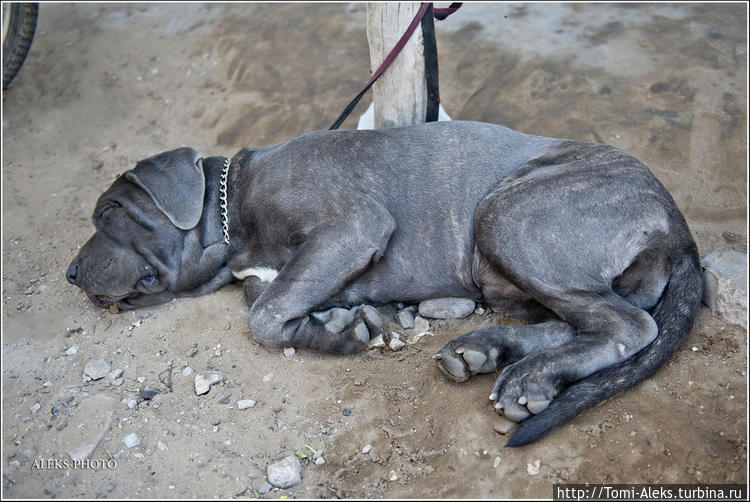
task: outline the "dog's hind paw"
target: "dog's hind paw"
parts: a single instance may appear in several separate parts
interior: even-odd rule
[[[490,399],[495,402],[495,409],[509,419],[518,422],[525,420],[533,414],[538,414],[545,410],[553,398],[558,394],[558,390],[554,384],[558,379],[548,371],[546,366],[532,356],[505,367],[495,383]]]

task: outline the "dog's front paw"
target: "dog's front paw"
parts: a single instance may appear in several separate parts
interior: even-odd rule
[[[466,334],[449,342],[438,351],[433,357],[438,363],[438,367],[444,375],[453,380],[461,382],[478,373],[484,373],[494,371],[498,367],[500,356],[500,348],[492,344],[481,332],[475,331]]]
[[[318,350],[335,353],[346,354],[362,351],[368,347],[370,339],[382,333],[382,320],[376,309],[367,305],[361,305],[351,309],[335,308],[322,312],[312,314],[313,318],[322,324],[327,334],[323,340],[318,340]]]
[[[543,354],[537,354],[525,358],[504,368],[497,380],[493,389],[490,399],[495,402],[494,406],[497,411],[503,413],[508,419],[518,422],[522,421],[532,415],[542,412],[559,392],[559,380],[551,366],[543,361]]]

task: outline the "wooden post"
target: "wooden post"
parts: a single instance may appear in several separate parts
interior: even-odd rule
[[[373,86],[374,129],[404,126],[425,122],[427,103],[423,37],[420,25],[397,58]],[[421,7],[420,3],[399,2],[367,3],[367,30],[372,72],[376,70],[403,34]]]

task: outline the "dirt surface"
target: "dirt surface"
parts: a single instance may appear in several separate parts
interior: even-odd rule
[[[89,219],[97,196],[139,158],[187,144],[206,155],[231,155],[244,146],[268,146],[315,129],[327,128],[369,75],[364,5],[152,5],[44,4],[30,57],[3,98],[2,457],[3,497],[255,497],[266,486],[265,465],[307,447],[324,451],[325,465],[303,460],[302,482],[288,490],[271,491],[260,497],[551,497],[554,482],[747,483],[747,332],[704,309],[682,349],[649,381],[585,414],[537,444],[517,449],[503,449],[505,437],[493,431],[496,416],[487,400],[495,375],[484,375],[463,384],[449,383],[438,371],[430,356],[450,339],[478,326],[509,321],[489,313],[458,321],[432,322],[434,334],[397,352],[374,350],[342,358],[300,350],[290,358],[248,339],[241,289],[233,284],[212,295],[115,315],[95,308],[80,291],[66,283],[63,271],[92,230]],[[719,244],[746,252],[747,19],[745,5],[499,5],[468,5],[438,26],[442,102],[451,117],[499,123],[529,133],[611,143],[642,159],[671,192],[695,234],[702,256]],[[77,430],[99,429],[105,433],[90,458],[111,461],[100,469],[59,466]],[[122,384],[81,380],[85,364],[96,358],[124,371]],[[196,396],[188,366],[196,372],[218,369],[225,379],[204,396]],[[141,444],[129,449],[121,440],[135,432]],[[255,399],[256,407],[238,411],[239,399]],[[162,392],[149,401],[139,398],[142,389]],[[353,128],[365,102],[343,126]],[[539,460],[538,475],[528,470]]]

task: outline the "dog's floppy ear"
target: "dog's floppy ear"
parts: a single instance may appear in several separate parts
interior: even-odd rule
[[[141,161],[137,164],[135,168],[124,174],[126,178],[140,187],[150,195],[158,207],[169,219],[174,225],[183,230],[187,230],[196,226],[201,217],[205,187],[205,179],[200,155],[191,148],[182,148],[161,153]]]

